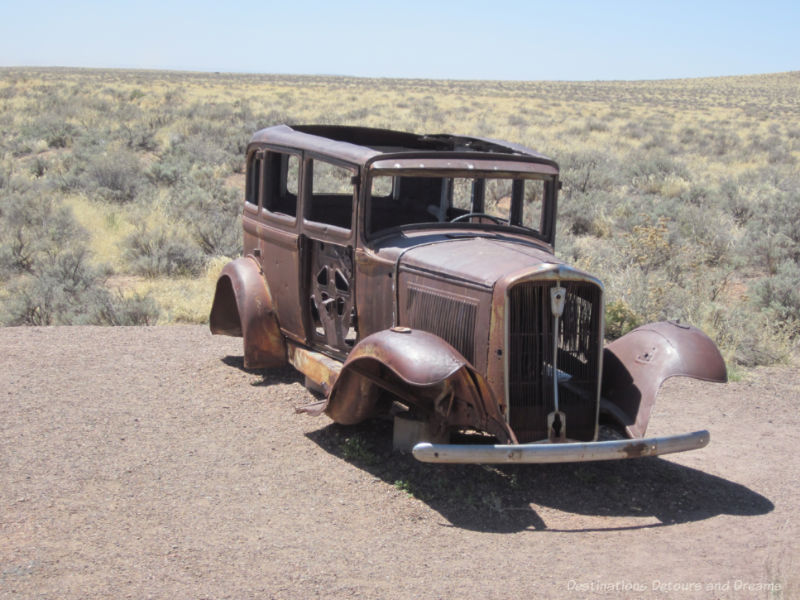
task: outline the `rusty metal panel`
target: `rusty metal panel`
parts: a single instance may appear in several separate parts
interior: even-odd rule
[[[430,332],[441,338],[462,354],[468,362],[480,372],[485,373],[486,366],[488,318],[491,295],[488,290],[477,286],[461,284],[451,281],[432,278],[428,275],[402,269],[398,278],[398,324]]]
[[[309,379],[317,388],[327,395],[341,372],[342,363],[323,354],[308,349],[290,342],[287,346],[287,357],[290,364]]]
[[[392,300],[394,287],[395,261],[377,256],[374,252],[368,249],[358,248],[355,252],[355,260],[356,278],[359,284],[356,288],[356,305],[365,309],[358,312],[358,328],[359,336],[363,338],[373,333],[389,328],[396,323],[395,316],[395,304]]]
[[[302,272],[298,232],[291,230],[286,230],[264,222],[244,219],[246,248],[253,246],[252,253],[262,268],[264,277],[271,287],[275,309],[280,316],[280,323],[283,333],[293,339],[304,341],[306,337],[299,293],[299,285]]]
[[[530,239],[526,241],[504,237],[493,238],[489,236],[457,236],[452,234],[448,237],[444,235],[434,243],[429,243],[410,249],[403,254],[402,268],[424,270],[432,276],[447,277],[455,281],[470,282],[491,289],[497,281],[511,272],[522,271],[527,273],[543,264],[561,264],[543,244],[538,244]]]
[[[657,322],[640,327],[608,345],[605,350],[602,386],[603,405],[606,411],[624,426],[627,434],[632,437],[642,437],[645,433],[655,399],[659,389],[665,380],[674,376],[685,376],[715,382],[727,382],[727,373],[724,360],[714,342],[698,328],[673,322]]]
[[[356,340],[355,297],[355,283],[353,267],[352,248],[329,243],[313,239],[308,239],[309,281],[307,292],[308,297],[307,304],[309,312],[309,336],[313,342],[324,346],[332,352],[345,356],[354,345]]]
[[[442,428],[463,427],[473,428],[491,433],[499,439],[516,443],[516,439],[500,413],[497,402],[481,375],[469,366],[461,355],[440,338],[427,332],[397,327],[370,336],[361,341],[351,353],[329,395],[326,413],[335,421],[346,424],[357,422],[388,408],[386,404],[381,405],[381,391],[386,391]]]
[[[368,160],[382,153],[367,147],[323,137],[326,131],[324,127],[297,127],[293,128],[285,125],[279,125],[261,130],[255,133],[251,139],[251,143],[266,143],[339,157],[344,160],[363,164]],[[307,133],[301,130],[305,129],[314,133]]]
[[[555,176],[559,173],[557,167],[539,162],[510,161],[501,157],[494,157],[490,159],[470,155],[450,156],[443,158],[433,155],[426,156],[416,153],[413,158],[397,155],[390,158],[383,158],[373,161],[370,168],[374,172],[387,172],[394,175],[419,173],[420,169],[425,169],[427,175],[452,175],[452,171],[463,171],[475,173],[485,172],[489,173],[494,177],[500,177],[516,175],[522,173]]]
[[[250,143],[269,143],[334,156],[357,163],[363,164],[380,157],[405,158],[395,153],[413,151],[418,157],[430,153],[429,158],[436,158],[441,152],[448,152],[451,156],[469,159],[488,159],[487,169],[494,169],[498,160],[503,161],[515,158],[527,164],[538,163],[543,172],[558,175],[558,167],[552,159],[518,144],[486,138],[449,135],[424,135],[373,128],[329,125],[278,125],[255,132]]]
[[[217,284],[217,288],[210,316],[210,328],[212,333],[239,336],[243,337],[245,367],[252,368],[278,367],[286,364],[286,348],[284,338],[280,330],[271,294],[256,262],[250,258],[239,258],[229,263],[224,267]]]

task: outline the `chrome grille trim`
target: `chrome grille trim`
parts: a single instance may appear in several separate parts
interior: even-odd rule
[[[505,376],[508,420],[511,427],[523,442],[547,437],[546,416],[553,409],[553,382],[552,363],[553,317],[551,313],[549,289],[560,284],[567,289],[567,298],[563,316],[559,321],[558,360],[559,396],[564,398],[562,408],[567,414],[567,436],[572,439],[587,440],[595,439],[599,401],[599,389],[602,365],[603,305],[601,284],[580,277],[570,280],[549,277],[515,283],[507,289],[505,323],[506,351],[506,371]]]

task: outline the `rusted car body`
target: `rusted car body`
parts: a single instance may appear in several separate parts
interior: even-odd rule
[[[643,439],[657,391],[664,380],[677,375],[724,382],[727,368],[715,344],[698,329],[671,322],[650,323],[604,346],[604,292],[600,280],[566,264],[554,256],[559,169],[555,161],[515,143],[449,135],[423,135],[367,128],[328,126],[274,126],[255,133],[248,147],[246,196],[243,210],[244,256],[226,265],[218,281],[209,323],[213,333],[243,337],[245,367],[262,368],[292,364],[324,398],[299,409],[313,415],[325,413],[337,423],[352,424],[402,408],[425,427],[432,440],[421,439],[412,449],[417,459],[436,462],[553,462],[625,458],[694,449],[709,443],[707,431]],[[483,432],[494,444],[446,444],[452,431]],[[601,419],[617,426],[626,439],[597,441]]]

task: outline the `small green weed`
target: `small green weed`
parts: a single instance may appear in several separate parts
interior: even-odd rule
[[[400,491],[405,492],[409,497],[414,497],[414,493],[412,489],[412,486],[410,482],[406,480],[396,480],[394,483],[394,487]]]
[[[353,461],[368,465],[372,465],[377,464],[378,460],[377,456],[369,447],[365,441],[361,436],[356,434],[345,439],[340,448],[344,458],[349,461]]]

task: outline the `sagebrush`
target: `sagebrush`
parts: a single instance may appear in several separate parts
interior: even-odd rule
[[[243,189],[244,150],[253,131],[279,123],[321,123],[371,126],[431,133],[444,132],[509,139],[539,150],[561,162],[564,185],[560,198],[557,253],[602,278],[606,285],[608,335],[617,336],[648,320],[678,318],[703,328],[722,345],[728,357],[746,366],[780,360],[797,348],[800,331],[800,128],[800,73],[687,80],[624,82],[532,82],[400,80],[335,77],[204,74],[165,72],[0,68],[0,262],[2,323],[104,323],[204,320],[214,287],[205,283],[222,258],[237,256],[242,245],[238,217]]]

